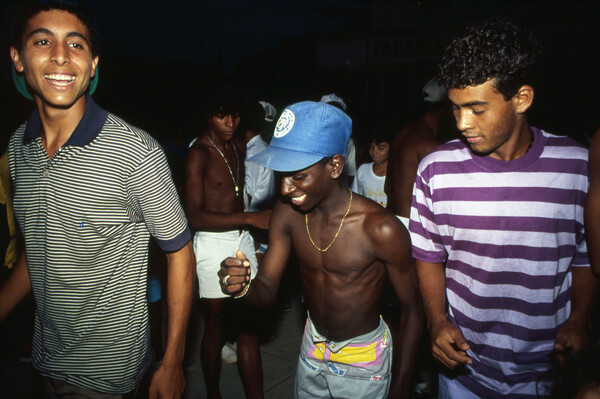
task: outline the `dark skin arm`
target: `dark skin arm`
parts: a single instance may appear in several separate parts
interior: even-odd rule
[[[230,181],[229,172],[225,169],[225,164],[220,164],[221,159],[211,158],[210,150],[205,146],[197,143],[188,150],[185,165],[185,192],[186,212],[192,230],[220,230],[235,229],[244,226],[252,226],[262,229],[267,229],[271,212],[270,210],[255,212],[243,212],[242,196],[235,197]],[[225,181],[220,186],[219,176]]]
[[[416,264],[424,306],[427,324],[429,329],[432,343],[432,352],[435,358],[439,360],[442,364],[451,369],[466,363],[471,365],[472,361],[466,354],[466,351],[470,348],[462,333],[447,320],[445,313],[445,277],[443,263],[432,263],[416,260]]]
[[[195,277],[195,261],[191,241],[177,251],[166,254],[168,267],[167,290],[168,323],[166,349],[160,367],[153,375],[149,391],[149,398],[180,398],[185,387],[185,381],[182,366],[185,350],[185,341],[188,321],[191,309],[193,294],[193,284]]]
[[[600,127],[595,133],[591,142],[589,156],[589,188],[586,200],[584,213],[585,215],[585,227],[588,253],[592,270],[596,276],[600,277]]]
[[[571,314],[567,321],[558,332],[554,346],[557,356],[557,360],[560,364],[565,360],[565,355],[577,353],[588,347],[590,343],[591,321],[591,311],[597,295],[599,282],[593,275],[589,267],[574,267],[572,272],[573,276],[571,295]]]
[[[590,345],[591,317],[591,312],[598,290],[598,280],[593,278],[592,272],[599,276],[600,272],[600,136],[600,127],[594,135],[591,143],[589,157],[589,179],[590,183],[584,211],[587,247],[591,268],[579,267],[573,268],[572,299],[572,306],[571,315],[563,327],[559,330],[554,347],[557,355],[557,361],[562,364],[566,354],[579,352]]]
[[[399,300],[402,310],[397,333],[398,341],[393,343],[397,350],[397,365],[394,369],[388,398],[409,398],[412,378],[418,352],[418,348],[424,325],[424,317],[416,270],[411,254],[410,238],[406,229],[394,218],[383,218],[379,220],[375,218],[367,218],[366,225],[372,225],[366,228],[368,234],[372,239],[373,248],[377,250],[377,258],[381,260],[386,270],[387,276],[391,283]]]
[[[259,270],[243,300],[258,306],[267,306],[274,303],[277,297],[277,292],[286,267],[291,247],[291,239],[286,225],[289,220],[289,213],[292,209],[279,201],[274,208],[269,231],[269,245],[261,263]],[[250,278],[250,268],[244,254],[238,250],[235,258],[228,258],[222,261],[221,268],[218,273],[222,291],[226,294],[235,296],[243,292]],[[226,275],[230,275],[227,286],[223,285],[223,279]]]

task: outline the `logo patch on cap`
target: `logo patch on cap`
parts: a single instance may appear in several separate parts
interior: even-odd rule
[[[281,115],[274,130],[274,137],[280,138],[286,135],[292,128],[294,124],[295,120],[295,116],[293,112],[289,109],[285,109]]]

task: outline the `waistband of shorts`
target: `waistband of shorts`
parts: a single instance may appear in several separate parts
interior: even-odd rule
[[[307,320],[307,329],[306,333],[311,337],[313,343],[324,342],[328,343],[330,347],[338,348],[338,351],[350,343],[356,344],[369,343],[380,337],[388,327],[382,317],[380,316],[379,326],[370,332],[342,341],[335,341],[327,339],[324,335],[319,334],[308,313]]]
[[[195,235],[199,237],[214,237],[233,238],[237,238],[247,232],[246,230],[242,230],[236,229],[237,230],[217,231],[197,231],[196,230]]]

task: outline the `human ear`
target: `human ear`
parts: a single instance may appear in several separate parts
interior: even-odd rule
[[[95,75],[97,66],[99,61],[99,57],[97,56],[92,59],[92,69],[90,77],[92,77],[92,79]]]
[[[11,47],[10,50],[10,55],[12,60],[14,64],[15,70],[20,73],[24,72],[24,67],[19,53],[15,47]]]
[[[532,105],[534,97],[534,88],[528,85],[522,85],[519,89],[513,98],[515,102],[515,109],[517,113],[525,113],[530,106]]]
[[[345,163],[344,157],[342,155],[336,154],[331,158],[329,162],[330,170],[330,176],[332,179],[336,179],[340,177],[343,171]]]

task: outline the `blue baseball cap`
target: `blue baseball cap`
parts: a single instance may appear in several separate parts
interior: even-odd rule
[[[286,172],[303,170],[324,158],[333,156],[337,154],[344,155],[351,132],[352,121],[343,111],[331,105],[321,102],[306,101],[290,105],[282,112],[274,130],[273,136],[268,147],[249,159],[248,160],[273,170]]]

